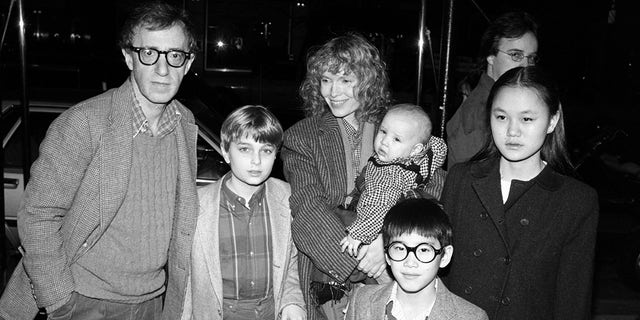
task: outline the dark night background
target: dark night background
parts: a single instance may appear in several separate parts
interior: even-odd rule
[[[574,159],[584,164],[578,171],[582,178],[600,192],[602,211],[598,244],[599,276],[595,292],[602,300],[595,308],[605,308],[607,301],[622,296],[640,308],[640,283],[608,275],[609,268],[619,269],[619,257],[628,254],[627,246],[635,241],[640,248],[640,177],[611,173],[602,164],[601,155],[606,153],[623,160],[639,163],[640,111],[638,104],[640,93],[640,11],[635,0],[455,0],[453,15],[452,61],[446,119],[452,115],[460,102],[457,85],[465,75],[474,70],[480,37],[490,21],[505,11],[522,10],[529,12],[538,20],[540,65],[554,73],[561,86],[570,146]],[[176,2],[189,10],[199,33],[199,50],[196,60],[179,93],[182,99],[197,99],[222,116],[232,109],[245,104],[260,104],[270,107],[287,127],[302,117],[297,89],[304,73],[305,56],[308,49],[346,31],[359,31],[380,49],[388,65],[394,97],[398,102],[414,102],[416,95],[417,37],[421,0],[185,0]],[[117,44],[117,35],[126,10],[134,1],[24,0],[27,29],[28,90],[30,99],[76,102],[121,84],[128,74]],[[426,24],[431,34],[431,48],[426,47],[422,106],[430,111],[436,123],[440,122],[438,108],[442,96],[440,75],[444,17],[448,1],[426,0]],[[18,30],[15,5],[11,13],[5,43],[0,52],[0,99],[20,98]],[[0,21],[3,27],[7,20],[10,0],[0,0]],[[620,284],[610,285],[613,279]]]

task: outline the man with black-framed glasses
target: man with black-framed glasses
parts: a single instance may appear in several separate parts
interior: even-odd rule
[[[195,183],[197,130],[192,113],[174,98],[184,77],[194,62],[196,45],[192,26],[185,11],[164,1],[139,3],[131,12],[122,29],[120,45],[130,76],[121,86],[78,104],[60,115],[52,124],[40,148],[40,155],[33,165],[32,173],[18,217],[18,226],[24,250],[24,255],[0,301],[0,319],[33,319],[39,308],[46,310],[49,319],[178,319],[181,312],[182,295],[190,262],[190,249],[197,213],[196,187]]]
[[[508,12],[497,18],[483,33],[480,45],[479,79],[476,86],[468,95],[447,123],[446,128],[447,143],[449,147],[447,162],[447,167],[451,168],[454,164],[468,161],[483,147],[489,130],[486,125],[486,102],[493,83],[505,72],[519,66],[528,66],[537,64],[539,60],[538,53],[538,25],[532,16],[525,12]],[[473,78],[467,75],[467,79]]]

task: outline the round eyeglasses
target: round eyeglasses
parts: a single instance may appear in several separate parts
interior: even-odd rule
[[[413,252],[418,261],[425,263],[429,263],[433,261],[437,256],[444,252],[444,248],[436,249],[431,245],[427,243],[422,243],[417,246],[413,247],[407,247],[404,243],[400,242],[393,242],[385,247],[385,251],[389,258],[394,261],[399,262],[405,260],[408,256],[410,252]]]
[[[183,66],[186,62],[193,54],[193,53],[177,50],[162,51],[153,48],[137,47],[132,46],[130,49],[138,54],[139,61],[143,64],[149,66],[154,65],[158,61],[161,54],[164,54],[166,61],[168,65],[175,68],[179,68]]]
[[[525,58],[527,58],[527,62],[532,65],[534,65],[538,63],[539,62],[539,58],[537,54],[525,55],[523,52],[519,51],[514,51],[506,52],[498,49],[498,51],[503,53],[507,55],[515,62],[520,62]]]

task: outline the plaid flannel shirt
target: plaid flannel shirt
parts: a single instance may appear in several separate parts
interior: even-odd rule
[[[443,139],[431,136],[426,152],[410,158],[404,158],[389,162],[382,162],[376,154],[368,160],[365,173],[365,187],[356,207],[357,219],[346,229],[353,238],[368,244],[375,240],[382,227],[383,220],[388,211],[402,196],[416,188],[430,188],[434,190],[441,190],[444,181],[441,168],[446,158],[447,147]],[[433,198],[438,198],[440,194],[434,194]]]

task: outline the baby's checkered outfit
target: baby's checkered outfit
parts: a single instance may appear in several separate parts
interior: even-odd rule
[[[417,188],[440,190],[444,182],[441,175],[435,174],[436,169],[441,168],[446,158],[447,147],[443,139],[431,136],[426,152],[409,158],[404,158],[388,162],[381,161],[377,154],[370,158],[365,170],[365,186],[356,208],[357,218],[347,229],[351,237],[369,245],[377,236],[381,229],[384,218],[389,209],[403,196]],[[434,193],[433,197],[437,199],[440,195]]]

